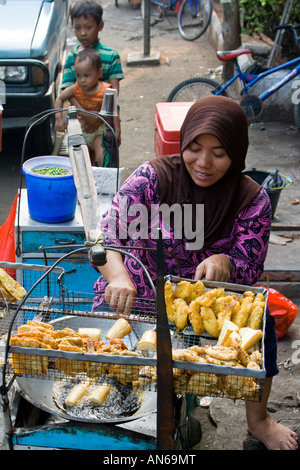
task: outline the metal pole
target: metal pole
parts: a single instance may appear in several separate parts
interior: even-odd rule
[[[144,56],[149,56],[150,54],[150,0],[144,0],[145,9],[144,28]]]
[[[173,390],[172,348],[171,342],[169,325],[167,317],[164,295],[164,272],[165,268],[164,263],[163,240],[161,231],[159,230],[157,244],[157,336],[157,450],[174,450],[174,417]]]

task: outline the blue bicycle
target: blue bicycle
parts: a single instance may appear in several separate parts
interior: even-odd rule
[[[178,28],[181,35],[184,39],[192,41],[202,36],[210,24],[213,8],[212,0],[150,0],[150,25],[152,26],[159,22],[163,21],[167,15],[175,12],[177,16]],[[144,21],[145,17],[145,0],[142,0],[141,5],[141,15]]]
[[[265,70],[260,73],[256,74],[241,71],[237,58],[244,54],[252,54],[252,49],[240,49],[230,51],[217,52],[218,59],[224,62],[229,61],[233,61],[236,69],[236,73],[233,78],[224,84],[220,84],[210,78],[200,77],[196,77],[188,79],[180,83],[172,90],[167,99],[168,102],[178,101],[181,102],[193,102],[211,94],[228,96],[227,89],[231,85],[238,79],[241,85],[241,93],[242,97],[240,103],[250,121],[259,117],[263,110],[263,102],[285,85],[300,74],[300,57],[289,61],[281,65]],[[251,94],[251,88],[264,78],[274,73],[287,69],[287,73],[274,84],[268,88],[258,96]],[[300,131],[300,100],[296,97],[300,95],[296,89],[294,103],[294,121],[296,126]],[[296,26],[289,24],[283,24],[274,29],[287,29],[293,32],[297,45],[300,46],[300,38],[297,34],[300,24]]]

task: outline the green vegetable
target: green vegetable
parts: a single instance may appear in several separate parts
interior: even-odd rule
[[[33,171],[38,174],[42,175],[57,176],[68,175],[72,173],[67,169],[65,168],[55,167],[45,166],[45,167],[38,169],[34,169]]]

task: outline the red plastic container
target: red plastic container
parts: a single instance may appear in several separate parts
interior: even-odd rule
[[[162,103],[157,103],[156,107],[155,120],[154,149],[156,157],[167,155],[178,154],[180,151],[180,129],[183,122],[189,109],[193,103],[191,102],[166,102]]]

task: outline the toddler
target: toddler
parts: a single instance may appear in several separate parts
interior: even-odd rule
[[[63,108],[64,103],[75,98],[79,104],[81,109],[99,113],[102,105],[105,89],[111,88],[111,84],[101,81],[102,73],[102,67],[100,55],[92,48],[81,50],[75,60],[76,83],[67,88],[57,97],[55,105],[56,109]],[[98,166],[102,166],[103,160],[102,138],[104,130],[106,126],[102,120],[97,118],[97,128],[91,132],[87,132],[84,124],[87,113],[79,113],[83,123],[83,135],[86,141],[89,151],[92,164],[96,162]],[[63,132],[67,129],[67,124],[62,112],[55,114],[56,123],[55,127],[56,131]],[[119,116],[115,116],[109,124],[114,128],[118,144],[120,146],[121,136],[120,121]]]

